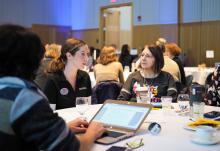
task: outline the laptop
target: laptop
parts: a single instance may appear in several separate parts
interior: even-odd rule
[[[101,137],[96,140],[96,143],[107,144],[111,144],[119,141],[129,137],[134,136],[137,131],[140,127],[151,110],[152,109],[152,105],[133,102],[124,101],[112,100],[106,100],[102,106],[92,119],[91,121],[94,121],[102,123],[106,126],[107,126],[107,130]]]

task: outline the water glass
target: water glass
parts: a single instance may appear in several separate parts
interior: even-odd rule
[[[200,118],[203,118],[204,110],[205,103],[203,102],[193,102],[191,117],[193,120],[196,120]]]
[[[179,106],[181,112],[184,112],[189,110],[189,105],[190,99],[188,94],[179,94],[177,98],[177,102]]]
[[[85,116],[84,115],[87,110],[89,106],[89,98],[87,97],[77,97],[76,100],[76,104],[75,102],[76,106],[76,109],[80,115],[81,118],[85,119]]]
[[[170,96],[162,96],[161,99],[162,105],[162,109],[165,115],[166,114],[170,114],[171,113],[171,109],[172,97]]]

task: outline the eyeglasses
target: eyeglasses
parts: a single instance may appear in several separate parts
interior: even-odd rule
[[[141,57],[152,58],[154,58],[154,56],[147,54],[141,54]]]

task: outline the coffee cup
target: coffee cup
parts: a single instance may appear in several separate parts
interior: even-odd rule
[[[151,98],[149,91],[149,87],[138,87],[136,90],[137,102],[140,103],[145,103],[150,104]]]
[[[215,137],[216,133],[216,131],[213,127],[209,126],[198,126],[196,129],[195,137],[198,139],[205,141],[210,141]]]

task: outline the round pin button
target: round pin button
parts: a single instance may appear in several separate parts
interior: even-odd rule
[[[68,90],[67,88],[64,88],[60,89],[60,94],[63,95],[67,95],[69,91]]]
[[[155,122],[154,122],[150,124],[148,128],[149,132],[154,135],[156,135],[160,133],[161,129],[161,128],[160,124],[159,124]]]

